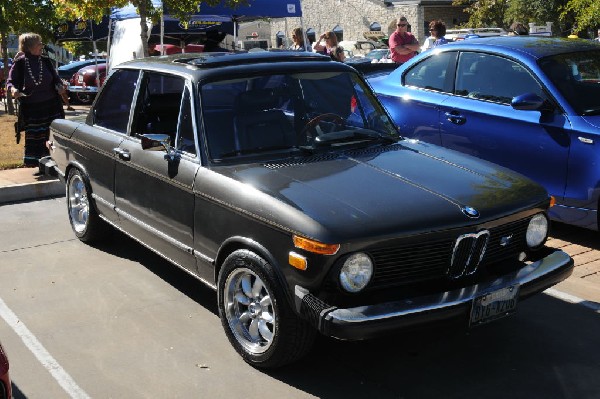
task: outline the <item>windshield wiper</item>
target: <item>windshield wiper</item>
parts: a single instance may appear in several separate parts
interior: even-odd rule
[[[291,152],[295,152],[299,149],[295,147],[285,146],[272,146],[270,147],[260,147],[248,149],[244,149],[236,150],[220,154],[220,158],[225,158],[238,156],[245,155],[251,155],[284,150],[288,150]]]
[[[396,143],[400,138],[381,134],[371,130],[363,129],[359,130],[345,131],[329,133],[318,137],[314,140],[314,147],[321,147],[339,143],[362,141],[383,141],[387,143]]]

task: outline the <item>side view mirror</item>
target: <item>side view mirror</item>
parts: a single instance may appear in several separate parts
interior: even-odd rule
[[[141,136],[141,144],[143,150],[156,151],[161,151],[166,150],[168,153],[170,146],[171,148],[170,141],[170,136],[165,134],[145,134]]]
[[[165,158],[169,161],[175,161],[177,157],[177,152],[175,148],[171,146],[170,140],[171,140],[170,136],[166,134],[145,134],[141,136],[141,144],[143,150],[154,151],[166,151]]]
[[[547,101],[538,95],[533,93],[527,93],[517,96],[512,99],[511,104],[512,108],[518,110],[544,111],[550,110],[551,108]]]

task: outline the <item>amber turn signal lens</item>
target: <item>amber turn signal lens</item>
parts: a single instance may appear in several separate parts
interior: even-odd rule
[[[290,252],[289,255],[289,264],[294,267],[300,270],[306,270],[307,268],[307,261],[305,257],[294,252]]]
[[[556,205],[556,200],[554,196],[550,196],[550,203],[549,207],[552,207]]]
[[[326,244],[310,239],[297,236],[294,235],[293,237],[294,247],[302,249],[316,254],[331,255],[336,254],[340,247],[340,244]]]

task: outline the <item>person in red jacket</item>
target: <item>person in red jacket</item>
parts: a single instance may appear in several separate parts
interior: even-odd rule
[[[413,34],[408,31],[408,23],[406,17],[403,16],[397,19],[397,29],[390,35],[388,43],[391,53],[391,57],[394,62],[400,64],[405,62],[414,56],[419,49],[419,43]]]

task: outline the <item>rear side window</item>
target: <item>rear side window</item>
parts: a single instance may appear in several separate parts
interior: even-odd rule
[[[494,55],[470,52],[462,52],[459,58],[456,75],[455,94],[472,98],[506,104],[510,104],[513,97],[527,93],[534,93],[544,98],[545,96],[540,85],[526,69],[518,63],[508,59]]]
[[[412,86],[430,90],[441,91],[445,91],[445,86],[446,78],[450,65],[450,61],[454,59],[455,55],[455,52],[442,52],[444,53],[435,54],[416,65],[405,74],[404,80],[404,84],[408,86]]]
[[[122,133],[127,133],[128,122],[135,90],[139,74],[139,71],[129,70],[116,70],[107,81],[94,107],[94,124],[103,127]]]

